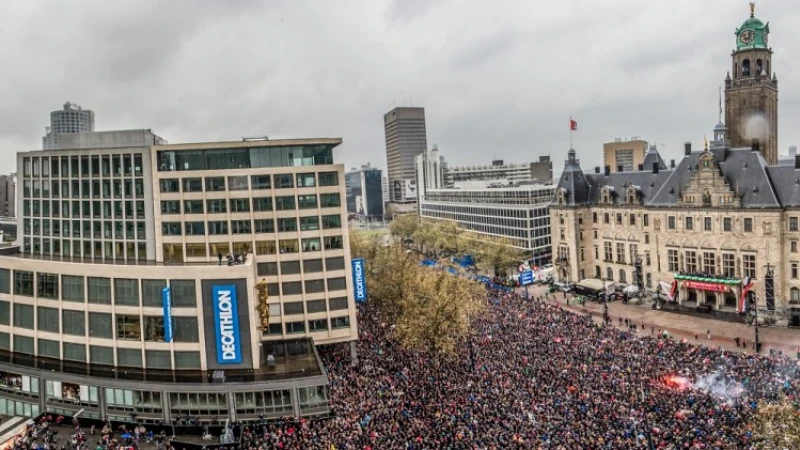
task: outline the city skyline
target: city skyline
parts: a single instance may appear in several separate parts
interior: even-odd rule
[[[639,136],[658,145],[665,158],[679,158],[684,140],[699,145],[717,119],[718,89],[723,83],[734,41],[734,27],[750,15],[748,2],[718,1],[699,4],[665,2],[543,3],[503,8],[496,5],[422,4],[412,2],[376,3],[359,9],[320,4],[310,17],[305,7],[282,2],[265,8],[257,2],[189,7],[179,1],[165,5],[125,3],[115,9],[92,3],[63,5],[0,2],[7,12],[0,21],[0,51],[17,69],[3,78],[5,102],[0,105],[0,164],[14,171],[13,153],[37,149],[47,114],[69,99],[98,112],[97,130],[149,127],[171,141],[232,139],[266,134],[273,138],[304,136],[342,136],[341,160],[347,168],[371,159],[378,168],[386,168],[380,116],[395,106],[425,106],[429,147],[436,144],[454,165],[487,164],[493,157],[512,162],[530,161],[549,153],[554,161],[564,160],[569,145],[568,116],[580,122],[574,141],[587,167],[599,165],[601,144],[617,137]],[[785,88],[780,93],[779,153],[800,142],[800,133],[792,127],[800,117],[800,94],[790,88],[797,83],[798,64],[791,57],[800,42],[800,33],[791,26],[800,15],[788,0],[757,3],[755,15],[771,25],[775,72]],[[307,38],[309,26],[315,29],[314,39]]]

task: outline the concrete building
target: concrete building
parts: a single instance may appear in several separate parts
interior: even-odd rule
[[[346,200],[348,213],[356,215],[360,217],[371,219],[382,219],[384,212],[384,207],[382,187],[382,171],[367,164],[359,169],[355,169],[345,174],[345,187],[347,195]]]
[[[16,217],[16,185],[15,174],[8,175],[0,175],[0,217],[8,218],[12,218]]]
[[[60,135],[75,133],[92,132],[95,128],[95,119],[94,112],[90,110],[85,110],[79,105],[70,102],[66,102],[61,110],[52,111],[50,114],[50,126],[46,127],[46,131],[45,135],[42,139],[42,148],[46,150],[59,149]]]
[[[530,163],[505,164],[503,160],[493,160],[491,165],[447,167],[444,173],[446,187],[457,187],[465,182],[482,181],[489,181],[510,184],[529,183],[533,182],[547,184],[552,183],[552,164],[549,156],[540,156],[539,161]]]
[[[648,149],[648,143],[636,137],[634,137],[629,140],[621,138],[616,138],[614,142],[603,143],[604,165],[610,167],[613,172],[627,172],[639,170],[639,165],[644,163],[645,156]]]
[[[384,119],[387,165],[387,174],[390,187],[390,203],[414,203],[416,199],[416,190],[414,158],[427,150],[427,140],[424,108],[418,107],[397,107],[384,115]]]
[[[248,422],[270,417],[328,414],[328,382],[314,345],[357,340],[357,332],[346,219],[343,165],[334,163],[333,150],[341,139],[304,139],[195,143],[168,145],[149,132],[137,131],[82,138],[83,148],[23,152],[18,155],[22,183],[19,246],[0,250],[0,369],[8,383],[0,392],[0,414],[34,416],[45,411],[70,416],[83,409],[82,417],[129,421],[132,413],[142,422],[176,424],[179,417],[194,416],[202,423],[228,419]],[[247,255],[230,265],[226,255]],[[110,147],[94,147],[99,142],[112,142]]]
[[[431,149],[426,151],[415,158],[415,167],[418,202],[423,198],[426,191],[430,189],[439,189],[448,187],[445,179],[445,175],[447,166],[443,156],[439,152],[438,148],[435,146]]]
[[[382,195],[384,207],[384,211],[386,210],[386,206],[389,202],[390,201],[389,190],[389,185],[388,178],[385,174],[383,175],[382,176],[381,183]]]

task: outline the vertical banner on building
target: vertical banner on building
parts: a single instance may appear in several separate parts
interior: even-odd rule
[[[171,342],[173,338],[173,331],[171,309],[171,289],[169,286],[162,289],[163,320],[164,328],[164,342]]]
[[[365,276],[365,260],[362,258],[357,258],[351,260],[352,268],[352,272],[354,287],[354,297],[357,303],[363,303],[367,298],[367,292]]]
[[[214,285],[212,288],[212,297],[214,312],[215,335],[217,354],[217,362],[220,364],[228,364],[241,363],[242,357],[237,306],[237,294],[235,285]]]

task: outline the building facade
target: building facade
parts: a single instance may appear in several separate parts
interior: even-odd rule
[[[618,172],[639,170],[639,165],[644,164],[645,155],[648,149],[648,142],[635,137],[629,140],[618,138],[613,142],[603,143],[604,165],[611,168],[612,171]]]
[[[0,388],[0,413],[35,416],[43,411],[71,415],[83,408],[85,417],[129,420],[134,412],[140,421],[174,423],[178,417],[197,416],[202,423],[214,420],[256,420],[262,414],[268,417],[323,414],[329,412],[327,380],[314,345],[357,340],[346,218],[343,165],[333,162],[333,151],[341,139],[312,139],[200,143],[139,145],[119,137],[112,148],[97,148],[87,140],[84,148],[19,153],[22,184],[19,246],[0,253],[0,371],[13,385]]]
[[[751,3],[751,15],[736,31],[736,47],[731,54],[732,66],[725,79],[725,119],[728,130],[728,137],[733,147],[749,147],[752,139],[760,139],[760,148],[768,164],[778,164],[778,81],[771,64],[772,50],[768,45],[769,25],[754,16],[754,3]]]
[[[354,169],[345,175],[345,187],[347,195],[346,201],[348,213],[357,215],[360,217],[372,219],[382,219],[384,212],[384,207],[382,187],[382,170],[365,165],[360,169]]]
[[[9,175],[0,175],[0,217],[9,218],[16,217],[16,185],[15,174]]]
[[[50,126],[46,127],[46,131],[45,135],[42,139],[42,148],[46,150],[59,149],[59,144],[60,136],[64,134],[92,132],[95,127],[95,119],[94,112],[90,110],[85,110],[79,105],[70,102],[64,103],[63,110],[58,110],[50,112]]]
[[[427,140],[424,108],[418,107],[397,107],[384,115],[384,120],[387,164],[387,173],[390,191],[390,201],[394,203],[412,203],[416,201],[416,189],[414,160],[416,156],[424,152],[427,148]],[[409,189],[413,183],[415,189]]]
[[[447,167],[444,171],[445,183],[446,187],[456,187],[474,181],[487,181],[498,182],[502,184],[537,183],[547,184],[552,183],[552,164],[549,156],[540,156],[539,161],[530,163],[505,164],[503,160],[493,160],[491,165],[473,166],[461,166]]]
[[[475,234],[503,238],[512,246],[522,250],[534,265],[542,265],[550,262],[551,256],[550,227],[550,215],[548,211],[548,205],[555,191],[555,185],[527,185],[523,186],[480,189],[428,189],[420,203],[420,215],[423,219],[455,221],[464,229]]]

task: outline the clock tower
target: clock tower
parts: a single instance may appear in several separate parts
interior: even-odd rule
[[[750,16],[735,33],[736,39],[736,48],[732,53],[732,70],[728,74],[725,81],[725,116],[728,135],[732,147],[750,147],[757,138],[760,150],[769,165],[778,163],[778,109],[778,82],[771,65],[772,51],[768,44],[769,26],[754,16],[755,4],[750,2]]]

